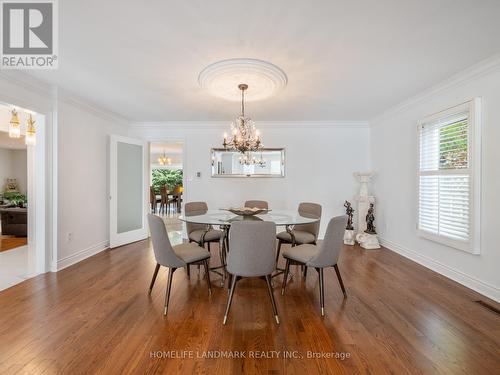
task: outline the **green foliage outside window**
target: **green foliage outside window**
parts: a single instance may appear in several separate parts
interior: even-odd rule
[[[152,169],[152,185],[156,193],[159,194],[162,186],[167,185],[168,191],[173,191],[174,187],[178,185],[181,186],[183,185],[183,171],[180,169],[173,170],[165,169]]]
[[[441,127],[440,130],[440,169],[447,169],[468,168],[468,124],[467,119]]]

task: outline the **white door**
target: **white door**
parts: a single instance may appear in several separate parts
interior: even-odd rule
[[[110,135],[109,173],[110,179],[109,185],[110,189],[110,247],[112,248],[147,238],[148,234],[146,223],[146,215],[148,208],[148,189],[147,146],[144,141],[114,135]]]

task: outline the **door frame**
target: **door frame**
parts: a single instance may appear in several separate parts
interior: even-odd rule
[[[149,193],[146,189],[148,185],[149,157],[148,159],[149,148],[148,144],[142,139],[126,137],[118,135],[108,134],[109,148],[109,204],[108,208],[109,212],[109,244],[110,248],[114,248],[138,241],[142,240],[148,237],[147,215],[148,211]],[[117,210],[117,200],[115,196],[117,189],[117,177],[116,168],[111,167],[117,164],[117,142],[132,144],[141,146],[143,150],[142,155],[143,176],[142,181],[143,202],[142,219],[142,227],[139,229],[119,234],[117,232],[117,220],[116,216]]]

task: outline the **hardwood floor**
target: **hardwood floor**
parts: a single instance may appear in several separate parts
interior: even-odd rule
[[[0,235],[0,252],[9,250],[22,246],[27,245],[27,239],[26,237],[22,237],[6,236]]]
[[[168,318],[162,315],[167,270],[161,269],[151,297],[147,292],[155,264],[149,242],[143,241],[123,247],[106,251],[60,272],[42,275],[0,292],[0,373],[51,374],[138,373],[197,374],[352,374],[359,373],[382,374],[493,374],[500,369],[500,316],[473,301],[483,300],[498,306],[480,295],[387,250],[365,252],[357,247],[344,247],[339,264],[349,298],[343,299],[333,268],[325,271],[325,294],[326,316],[321,318],[319,308],[318,275],[310,269],[306,281],[301,278],[299,270],[293,266],[293,280],[288,284],[286,295],[281,297],[279,284],[274,287],[281,324],[275,325],[264,280],[244,278],[238,285],[227,325],[221,325],[228,291],[218,287],[219,278],[212,274],[213,294],[209,298],[203,276],[193,267],[189,281],[183,269],[175,272]],[[207,351],[245,351],[246,359],[197,359]],[[348,359],[307,358],[307,351],[348,353]],[[281,351],[279,358],[248,358],[268,351]],[[170,353],[178,357],[194,355],[194,359],[182,358],[157,358]],[[284,351],[304,358],[283,358]],[[218,262],[217,249],[212,249],[214,265]]]

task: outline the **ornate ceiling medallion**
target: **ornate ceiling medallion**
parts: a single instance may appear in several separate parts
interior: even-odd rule
[[[209,91],[212,95],[232,101],[237,101],[241,100],[241,92],[237,86],[243,82],[252,88],[245,95],[245,101],[255,101],[265,99],[271,97],[287,85],[287,77],[283,70],[275,65],[265,61],[255,59],[239,58],[220,61],[212,64],[208,66],[199,74],[198,81],[201,87]]]

